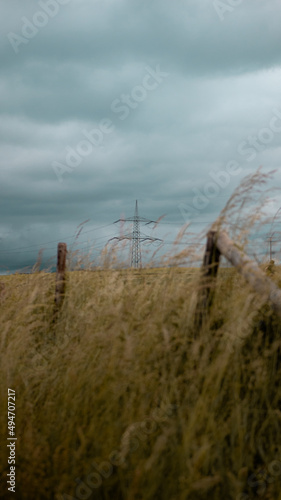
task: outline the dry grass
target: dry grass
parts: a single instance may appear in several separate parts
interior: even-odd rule
[[[17,470],[17,499],[85,498],[126,500],[146,499],[237,499],[243,491],[252,498],[265,487],[264,498],[278,498],[281,474],[280,398],[280,324],[273,325],[274,318],[267,309],[232,270],[221,270],[215,302],[209,318],[200,332],[194,332],[193,322],[199,273],[186,270],[167,269],[140,274],[130,271],[73,272],[69,274],[66,298],[56,325],[51,324],[53,304],[54,276],[42,273],[25,276],[4,277],[5,293],[0,322],[1,342],[1,434],[5,439],[7,432],[6,394],[8,386],[16,390]],[[7,453],[1,455],[2,484],[1,498],[9,498],[6,493]],[[90,486],[84,491],[74,482],[78,478]],[[97,472],[93,465],[105,462],[103,474]],[[259,477],[261,468],[267,472],[268,481]],[[116,450],[120,454],[113,459],[110,455]],[[275,279],[281,278],[279,269]]]
[[[65,300],[56,323],[52,323],[55,275],[40,272],[24,276],[18,275],[1,278],[0,354],[1,358],[1,402],[0,427],[2,439],[0,496],[4,499],[12,497],[7,494],[7,415],[6,404],[8,386],[16,391],[16,434],[18,438],[16,450],[16,499],[21,500],[79,499],[116,500],[212,500],[281,499],[281,390],[279,386],[281,375],[281,326],[268,307],[232,269],[221,269],[218,276],[215,300],[209,316],[199,332],[194,329],[194,315],[199,287],[199,271],[192,269],[165,269],[136,272],[128,270],[76,271],[69,273]],[[277,283],[281,283],[281,271],[278,267],[272,277]]]

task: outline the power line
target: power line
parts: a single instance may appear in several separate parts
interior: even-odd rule
[[[128,239],[127,240],[132,240],[131,263],[133,267],[141,266],[141,243],[147,241],[152,242],[162,242],[169,245],[172,244],[175,246],[180,245],[190,246],[199,245],[204,245],[203,243],[195,242],[188,242],[188,243],[172,241],[164,241],[158,238],[152,238],[140,232],[140,224],[143,223],[146,225],[153,223],[154,224],[183,226],[185,225],[184,223],[172,221],[171,222],[159,220],[157,221],[138,216],[137,205],[136,201],[136,210],[134,216],[124,219],[120,219],[113,223],[124,222],[131,222],[134,224],[133,233],[118,237],[114,237],[107,241],[111,241],[115,239],[119,241]],[[60,237],[60,240],[54,240],[41,243],[4,250],[0,250],[0,254],[5,254],[34,253],[36,249],[39,249],[48,245],[56,244],[61,240],[67,240],[73,238],[77,238],[79,235],[79,231],[78,234],[74,234]],[[278,252],[272,250],[272,243],[279,241],[279,239],[272,239],[279,231],[274,231],[269,235],[267,240],[265,234],[251,236],[251,240],[259,238],[270,243],[270,257]],[[83,235],[114,225],[111,223],[96,227],[83,232]],[[211,224],[213,221],[194,220],[190,222],[195,225],[204,224]],[[96,240],[107,239],[109,236],[102,236],[95,239]],[[281,209],[280,208],[274,217],[273,222],[275,222],[277,216]],[[79,244],[88,243],[89,245],[89,241],[79,241]],[[12,234],[14,231],[10,231],[2,234]],[[247,219],[242,217],[239,222]],[[45,249],[50,251],[50,247]]]
[[[69,239],[73,238],[77,235],[73,234],[70,236],[63,236],[58,240],[54,240],[47,242],[43,242],[43,243],[26,246],[22,247],[18,247],[14,249],[2,250],[0,250],[0,253],[4,253],[15,252],[27,249],[34,248],[34,249],[42,247],[44,245],[48,245],[53,243],[57,243],[62,239],[66,240]],[[111,223],[106,225],[102,226],[83,232],[83,234],[87,234],[94,231],[107,227],[111,226],[113,224]],[[34,251],[33,249],[32,252]]]

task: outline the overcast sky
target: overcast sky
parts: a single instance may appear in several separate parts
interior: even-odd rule
[[[40,0],[0,0],[1,11],[0,136],[0,178],[1,200],[0,241],[1,271],[18,269],[33,264],[40,247],[44,247],[46,259],[56,254],[56,242],[63,241],[71,245],[77,225],[88,219],[80,238],[88,247],[94,243],[100,248],[120,231],[118,225],[111,224],[119,218],[133,216],[135,199],[139,199],[140,216],[155,219],[166,213],[163,223],[153,234],[169,243],[183,224],[192,221],[192,230],[201,231],[206,223],[214,221],[231,193],[245,175],[252,173],[262,164],[265,170],[277,169],[274,182],[280,186],[281,132],[281,59],[280,0]],[[272,203],[272,214],[279,208],[278,200]],[[150,235],[149,226],[144,226],[143,231]]]

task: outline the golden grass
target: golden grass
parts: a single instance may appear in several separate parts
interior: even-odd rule
[[[7,492],[7,388],[16,390],[16,500],[199,500],[281,499],[281,350],[281,325],[262,298],[253,292],[235,270],[221,268],[218,275],[214,303],[200,330],[195,328],[195,312],[201,285],[199,269],[176,267],[191,252],[191,261],[197,251],[195,247],[173,257],[170,262],[175,267],[159,269],[74,271],[68,273],[65,300],[55,322],[53,322],[55,275],[42,272],[2,277],[0,281],[0,352],[1,400],[0,429],[2,441],[0,498],[12,498]],[[246,220],[249,228],[258,219],[251,182],[247,179],[242,185],[242,202],[236,192],[219,218],[219,227],[226,227],[238,212],[232,227],[241,246],[248,238],[248,229],[240,229],[240,212],[250,199]],[[266,179],[263,175],[255,174],[254,184],[260,188]],[[277,266],[272,277],[280,287],[281,269]],[[106,250],[104,257],[109,268],[115,257]]]
[[[169,269],[134,271],[80,271],[69,273],[65,300],[56,324],[52,324],[55,275],[44,273],[3,277],[5,293],[1,306],[1,410],[0,422],[3,450],[1,457],[1,498],[11,498],[7,493],[7,455],[6,451],[7,423],[6,399],[8,386],[16,391],[16,428],[17,442],[16,499],[65,499],[76,498],[129,500],[238,499],[254,498],[262,493],[264,498],[279,498],[281,473],[280,350],[280,325],[262,302],[232,269],[220,269],[215,301],[209,317],[200,332],[193,330],[199,274],[198,270]],[[281,278],[281,272],[278,268],[274,276],[277,281]]]

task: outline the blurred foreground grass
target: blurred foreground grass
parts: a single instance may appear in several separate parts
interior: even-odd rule
[[[280,324],[260,297],[253,293],[240,276],[232,269],[220,269],[215,300],[210,316],[199,332],[194,329],[194,314],[199,286],[199,269],[167,268],[137,271],[76,271],[68,274],[66,297],[56,324],[52,324],[55,275],[43,273],[2,277],[0,328],[1,404],[0,426],[1,432],[1,499],[12,498],[13,493],[7,494],[7,387],[16,390],[16,500],[80,499],[117,500],[179,500],[216,499],[243,500],[255,498],[281,499],[281,405]],[[278,283],[281,278],[281,271],[278,267],[273,277]]]

